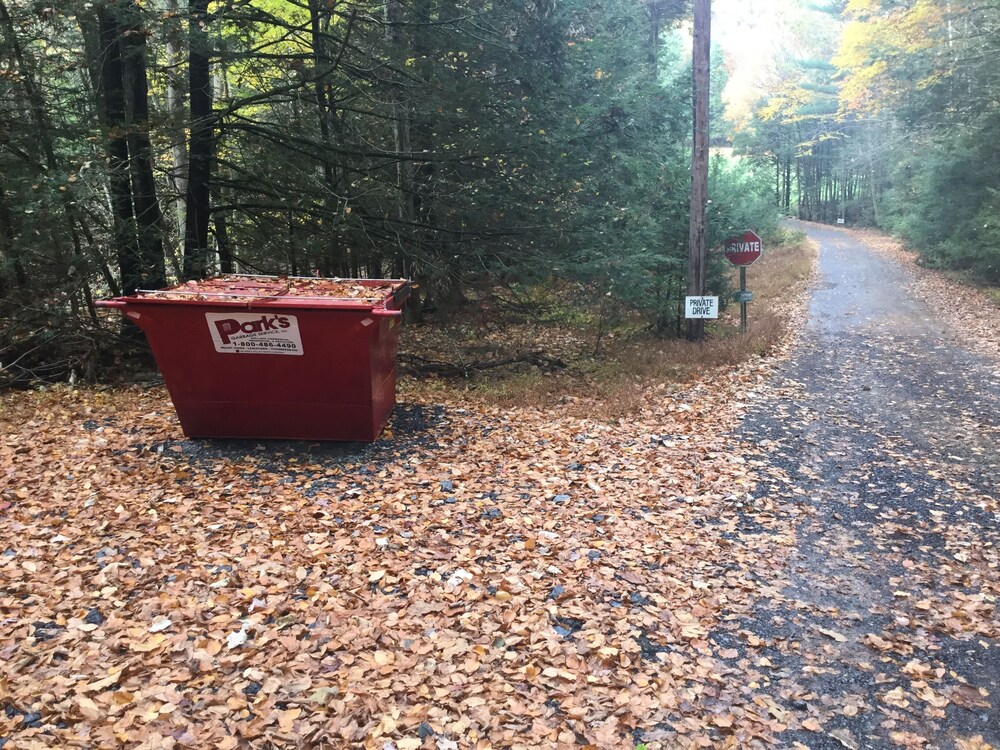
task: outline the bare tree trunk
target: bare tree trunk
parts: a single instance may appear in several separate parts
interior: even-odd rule
[[[398,199],[397,216],[405,226],[412,226],[416,220],[416,211],[413,172],[413,162],[403,157],[411,154],[411,124],[410,109],[405,100],[400,86],[396,85],[393,89],[392,98],[394,143],[396,154],[402,157],[397,160],[396,169]],[[384,12],[391,59],[398,64],[402,63],[407,56],[402,30],[402,5],[400,0],[385,0]],[[401,238],[397,253],[397,267],[396,274],[402,276],[408,272],[405,252]]]
[[[652,0],[649,4],[649,9],[651,24],[650,30],[651,34],[649,50],[649,63],[654,79],[658,76],[659,50],[660,46],[661,26],[662,9],[659,0]]]
[[[710,0],[694,0],[693,86],[694,92],[693,142],[692,159],[692,184],[690,205],[689,256],[687,292],[689,296],[701,296],[705,293],[707,257],[706,236],[706,221],[710,125],[709,118],[710,74],[710,35],[711,5]],[[704,335],[704,321],[700,319],[688,320],[687,336],[690,341],[701,341]]]
[[[189,23],[189,89],[191,122],[185,228],[183,274],[185,279],[204,278],[210,269],[209,227],[210,213],[210,189],[213,148],[212,85],[209,54],[202,24],[208,23],[207,14],[208,0],[191,0]]]
[[[790,210],[791,186],[791,158],[787,158],[785,164],[784,189],[784,209],[787,214]]]
[[[332,149],[333,144],[332,137],[333,99],[328,78],[335,63],[328,52],[327,37],[330,14],[324,10],[325,4],[319,0],[309,0],[309,5],[314,63],[316,68],[316,80],[314,88],[322,145],[322,166],[324,178],[324,193],[325,215],[322,219],[328,244],[323,262],[323,274],[341,276],[348,273],[340,237],[340,212],[339,181]]]
[[[780,157],[777,153],[775,156],[776,171],[775,184],[776,206],[781,207],[781,198],[782,194],[781,189],[781,177],[782,169]]]
[[[170,18],[165,27],[165,42],[168,71],[166,79],[166,97],[169,120],[171,164],[170,180],[174,190],[174,205],[176,225],[183,230],[185,219],[185,200],[187,189],[187,183],[186,102],[186,88],[182,68],[185,56],[183,31],[180,23],[181,9],[178,0],[164,0],[165,9]],[[183,231],[178,231],[179,238],[183,235]]]
[[[133,0],[123,12],[118,25],[120,30],[124,80],[127,88],[128,142],[133,188],[133,197],[144,288],[156,289],[166,285],[163,218],[158,199],[153,171],[153,156],[149,133],[148,83],[146,65],[146,38],[137,3]]]
[[[802,169],[800,161],[796,160],[795,165],[797,193],[797,216],[800,220],[805,218],[803,202],[804,198],[804,192],[802,184]]]
[[[877,187],[878,185],[876,169],[874,158],[870,152],[869,159],[871,178],[871,193],[873,213],[873,220],[876,227],[880,226],[878,205],[877,198]]]
[[[227,218],[224,212],[218,211],[213,213],[214,232],[219,253],[220,267],[221,272],[225,274],[230,274],[235,272],[235,265],[234,258],[228,232]]]

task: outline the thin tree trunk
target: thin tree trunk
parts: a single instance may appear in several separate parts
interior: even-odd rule
[[[165,89],[169,121],[171,165],[170,179],[173,189],[174,223],[178,229],[176,236],[180,238],[175,255],[179,256],[182,252],[185,221],[185,201],[187,190],[187,175],[188,169],[186,123],[186,83],[182,71],[185,56],[183,27],[180,22],[181,8],[178,0],[164,0],[164,5],[169,18],[166,22],[164,35],[168,68]]]
[[[662,9],[658,0],[653,0],[649,7],[651,25],[650,30],[651,34],[649,50],[649,63],[654,81],[657,81],[658,73],[659,54],[661,30],[661,21]]]
[[[776,167],[775,188],[776,205],[780,207],[782,194],[781,191],[781,173],[782,173],[780,156],[776,155],[775,158]]]
[[[869,160],[871,176],[871,182],[870,186],[873,212],[873,220],[876,227],[880,226],[878,205],[877,200],[877,183],[875,162],[873,156],[869,155]]]
[[[228,232],[228,224],[226,212],[217,210],[212,213],[214,234],[219,255],[220,271],[225,274],[235,273],[235,260]],[[212,200],[214,205],[219,206],[223,205],[222,187],[215,183],[212,187]]]
[[[80,216],[79,221],[80,230],[83,234],[90,252],[90,256],[100,272],[105,283],[113,296],[119,296],[121,292],[117,282],[108,264],[103,256],[99,251],[97,243],[86,222],[86,217]]]
[[[133,184],[133,196],[144,288],[156,289],[166,285],[163,218],[158,199],[152,165],[153,157],[149,133],[149,117],[145,30],[141,25],[138,5],[132,0],[119,21],[124,78],[128,92],[128,143]]]
[[[413,225],[416,221],[416,209],[414,195],[413,162],[405,158],[398,158],[396,165],[397,192],[398,196],[397,215],[404,225]],[[411,121],[409,107],[405,104],[401,87],[395,84],[392,89],[393,130],[395,151],[400,157],[409,156],[411,149],[410,141]],[[384,12],[391,59],[398,64],[404,63],[407,55],[402,33],[402,5],[400,0],[385,0]],[[403,276],[406,272],[406,251],[401,240],[397,252],[397,275]]]
[[[791,188],[791,158],[787,158],[785,163],[784,194],[784,209],[786,213],[790,212]]]
[[[800,161],[797,159],[795,163],[795,175],[797,198],[797,216],[801,219],[805,218],[803,211],[803,200],[804,192],[802,184],[802,170]]]
[[[213,155],[212,85],[206,36],[202,30],[202,24],[207,23],[207,9],[209,0],[191,0],[189,24],[189,87],[191,121],[184,249],[183,275],[185,279],[204,278],[210,269],[209,227],[211,170]]]
[[[317,78],[314,88],[322,147],[321,159],[324,178],[324,194],[325,214],[321,219],[327,244],[323,265],[323,274],[337,276],[344,275],[346,268],[341,245],[339,229],[340,200],[337,194],[338,182],[332,151],[331,120],[333,113],[332,95],[330,91],[329,76],[332,60],[327,51],[326,27],[329,22],[329,15],[324,12],[322,0],[309,0],[309,5],[314,63],[317,71]]]
[[[219,254],[221,272],[225,274],[231,274],[235,272],[235,267],[234,258],[228,234],[228,227],[225,212],[220,211],[213,214],[215,236]]]

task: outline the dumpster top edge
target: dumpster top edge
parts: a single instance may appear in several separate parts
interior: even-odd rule
[[[410,282],[402,279],[356,279],[276,276],[226,275],[203,280],[189,281],[159,290],[138,290],[134,294],[101,301],[98,305],[119,307],[124,304],[166,304],[221,305],[227,307],[286,307],[328,309],[366,310],[378,307],[400,307],[408,295]]]

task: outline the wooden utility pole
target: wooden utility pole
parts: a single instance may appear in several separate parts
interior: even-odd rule
[[[701,296],[705,294],[707,256],[706,237],[706,220],[710,127],[709,116],[711,0],[694,0],[693,69],[693,126],[692,181],[691,186],[688,282],[687,292],[688,296]],[[704,334],[704,319],[688,319],[687,324],[687,338],[692,341],[700,341]]]

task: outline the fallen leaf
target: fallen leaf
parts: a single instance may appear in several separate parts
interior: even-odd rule
[[[149,633],[158,633],[166,630],[171,627],[172,621],[168,618],[164,617],[160,617],[154,620],[149,629]]]
[[[981,735],[977,735],[967,739],[957,738],[955,750],[996,750],[994,746],[985,741]]]
[[[93,700],[85,696],[82,696],[77,699],[77,704],[83,717],[91,721],[95,721],[102,717],[104,713]]]
[[[886,640],[875,634],[869,634],[865,636],[864,641],[872,647],[880,651],[888,651],[893,648],[893,644]]]
[[[939,708],[944,708],[950,703],[949,699],[938,693],[928,686],[924,687],[916,691],[916,697],[932,706]]]
[[[141,643],[134,643],[129,647],[134,651],[144,653],[152,651],[156,649],[166,641],[166,636],[161,633],[154,634],[145,641]]]
[[[302,713],[302,709],[298,707],[280,711],[278,714],[278,721],[279,727],[282,731],[287,733],[292,731],[295,721]]]
[[[928,742],[927,738],[912,732],[898,731],[890,732],[890,738],[892,742],[909,750],[916,750],[925,746]]]
[[[843,635],[835,631],[820,627],[816,629],[822,634],[836,641],[841,643],[846,642],[847,638]]]
[[[906,697],[904,690],[900,687],[897,687],[892,690],[882,695],[881,700],[888,705],[900,708],[907,708],[910,704]]]
[[[103,690],[108,687],[117,683],[120,679],[122,673],[121,669],[113,672],[106,677],[89,683],[82,687],[78,688],[78,692],[83,693]]]
[[[231,650],[243,645],[247,642],[248,637],[245,623],[239,631],[233,632],[226,636],[227,647]]]
[[[842,746],[851,750],[859,750],[859,745],[851,732],[845,728],[841,728],[829,732],[829,736],[837,740]]]
[[[988,708],[990,705],[986,698],[987,693],[983,690],[969,685],[960,684],[952,687],[947,691],[950,698],[956,704],[965,708]]]

